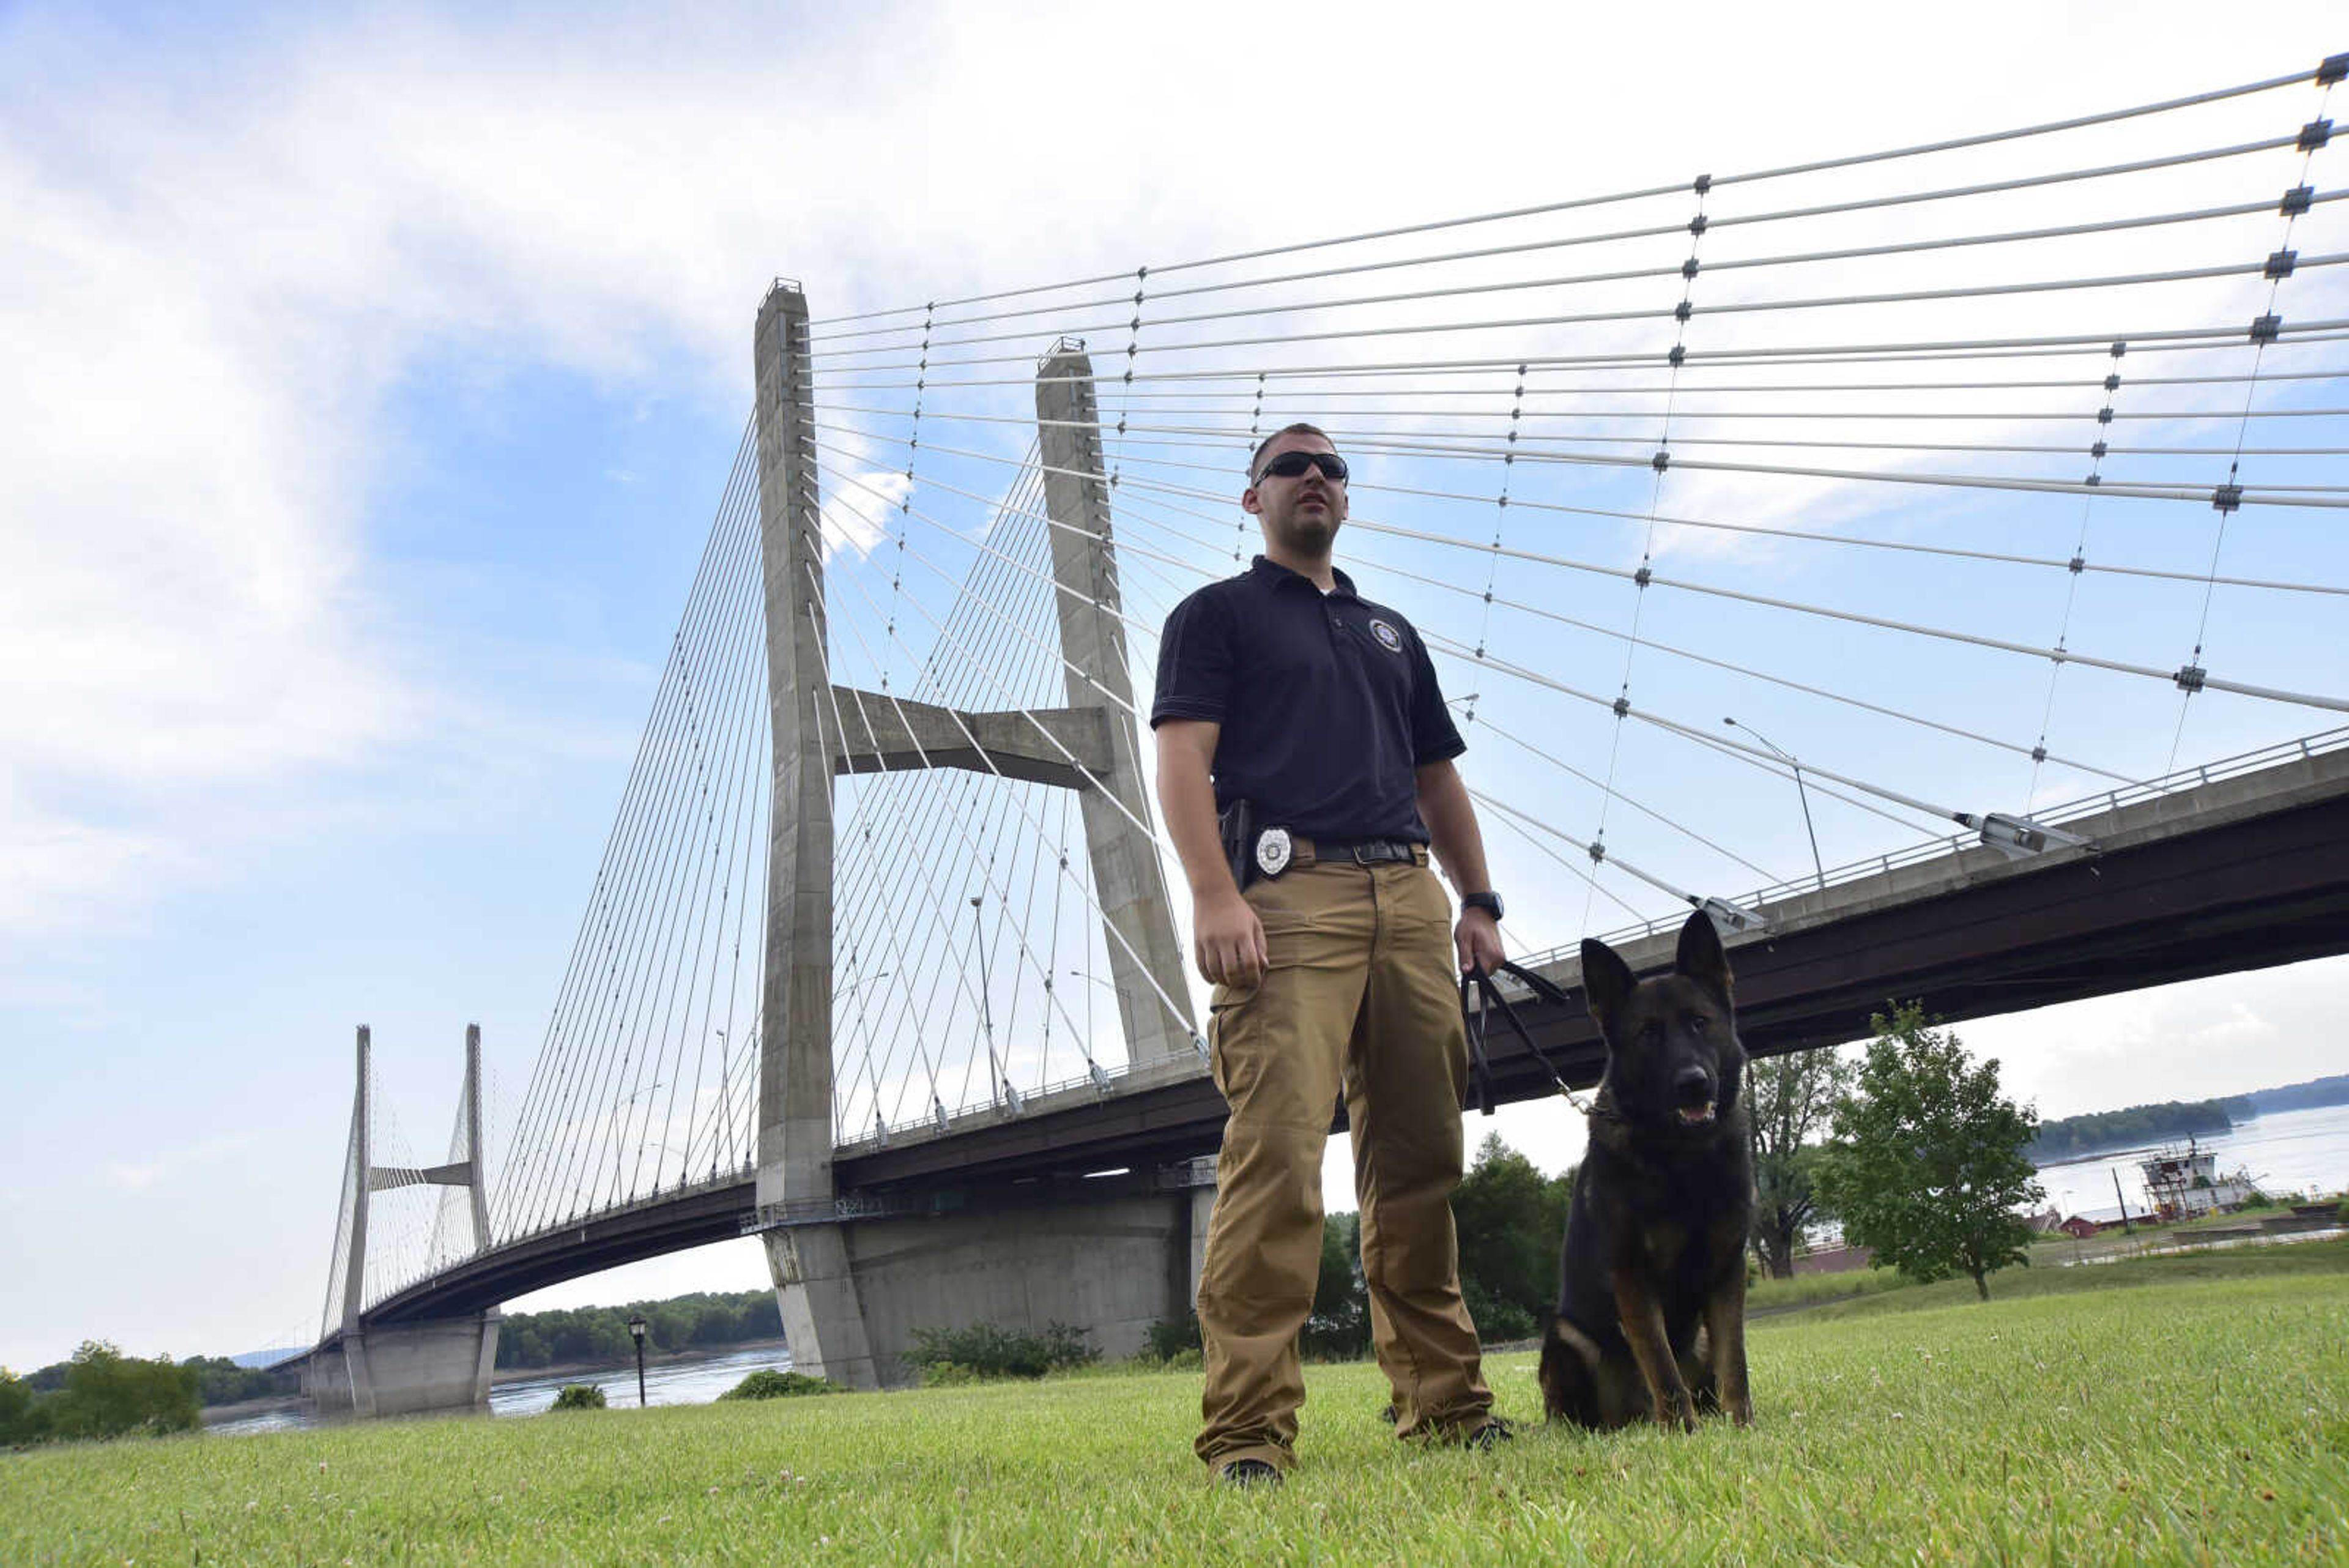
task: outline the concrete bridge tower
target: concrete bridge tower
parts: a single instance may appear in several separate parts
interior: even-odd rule
[[[373,1326],[363,1324],[371,1194],[418,1185],[460,1186],[469,1189],[474,1250],[488,1246],[490,1236],[482,1157],[480,1029],[469,1024],[457,1148],[448,1163],[424,1168],[386,1167],[374,1163],[370,1126],[370,1030],[361,1024],[357,1036],[357,1086],[344,1199],[348,1220],[346,1251],[336,1256],[329,1301],[339,1297],[339,1321],[301,1366],[303,1394],[318,1415],[366,1417],[487,1407],[502,1319],[495,1309],[461,1314],[448,1318]]]
[[[1056,1320],[1088,1327],[1105,1354],[1131,1353],[1150,1324],[1188,1309],[1206,1205],[1191,1187],[1007,1213],[852,1222],[833,1179],[832,995],[833,780],[839,773],[949,765],[1078,789],[1132,1066],[1130,1087],[1204,1071],[1167,891],[1148,825],[1140,734],[1127,707],[1132,699],[1091,366],[1081,347],[1064,344],[1040,365],[1037,399],[1068,706],[1030,713],[956,711],[892,697],[827,689],[823,552],[806,299],[795,285],[778,281],[759,311],[754,349],[772,767],[757,1180],[760,1223],[795,1366],[861,1388],[899,1379],[913,1329],[983,1322],[1037,1330]],[[877,725],[868,751],[827,759],[818,706],[835,703]]]

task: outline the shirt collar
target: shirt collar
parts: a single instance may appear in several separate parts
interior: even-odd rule
[[[1288,582],[1299,584],[1319,594],[1319,587],[1311,580],[1262,555],[1257,555],[1253,561],[1250,573],[1277,590]],[[1351,579],[1343,570],[1333,567],[1334,594],[1350,597],[1358,597]]]

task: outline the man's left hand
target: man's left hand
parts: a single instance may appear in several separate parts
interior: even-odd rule
[[[1488,911],[1472,908],[1462,911],[1454,934],[1461,971],[1464,974],[1476,970],[1491,974],[1505,958],[1496,922]]]

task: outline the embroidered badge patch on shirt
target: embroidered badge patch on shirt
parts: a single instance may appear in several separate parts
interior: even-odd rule
[[[1371,633],[1380,645],[1391,652],[1400,653],[1402,649],[1402,639],[1396,628],[1381,618],[1372,618],[1369,623]]]

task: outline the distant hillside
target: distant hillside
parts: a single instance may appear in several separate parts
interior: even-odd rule
[[[2292,1085],[2259,1090],[2241,1097],[2250,1103],[2255,1115],[2327,1106],[2349,1104],[2349,1073],[2322,1077]]]
[[[2042,1122],[2037,1137],[2026,1152],[2036,1166],[2055,1163],[2098,1152],[2144,1147],[2175,1139],[2216,1136],[2230,1130],[2237,1117],[2256,1115],[2246,1098],[2159,1103]]]

